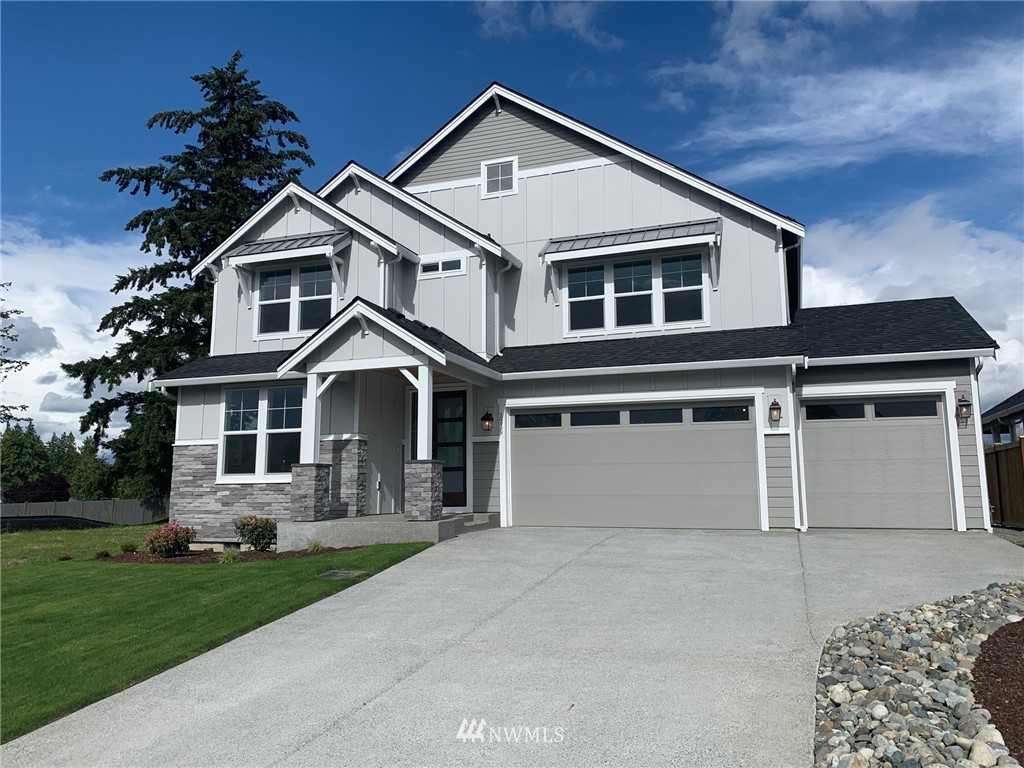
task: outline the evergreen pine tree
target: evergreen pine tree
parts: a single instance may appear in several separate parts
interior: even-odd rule
[[[169,491],[169,465],[160,473],[152,463],[134,467],[124,450],[145,446],[146,456],[168,455],[173,438],[173,420],[164,418],[165,405],[141,392],[116,389],[124,382],[158,376],[208,353],[211,328],[212,284],[205,272],[193,281],[189,271],[287,183],[298,179],[304,166],[312,166],[305,137],[285,126],[299,119],[288,107],[267,98],[245,69],[239,68],[242,52],[236,52],[226,66],[193,77],[206,104],[197,110],[181,109],[155,114],[146,124],[190,136],[181,153],[162,156],[160,163],[144,167],[115,168],[102,174],[100,180],[114,182],[120,192],[147,196],[156,193],[165,205],[142,211],[128,222],[126,229],[143,233],[143,252],[152,256],[152,263],[134,268],[116,279],[112,291],[132,296],[102,317],[98,330],[112,333],[120,340],[111,354],[62,366],[67,373],[83,383],[85,397],[91,398],[99,385],[113,394],[95,401],[81,419],[81,428],[101,440],[115,411],[125,408],[130,425],[120,439],[111,442],[117,473],[143,472],[162,495]],[[150,415],[152,407],[162,412]]]
[[[94,500],[109,498],[109,486],[110,466],[98,456],[97,441],[92,437],[87,437],[84,442],[74,469],[70,478],[70,495],[72,499],[81,500]]]
[[[25,428],[18,423],[9,423],[0,440],[0,488],[9,488],[38,478],[48,471],[48,459],[46,449],[33,424],[30,419]]]
[[[68,432],[59,435],[55,432],[46,444],[47,460],[49,471],[69,479],[75,467],[79,454],[77,443],[73,434]]]

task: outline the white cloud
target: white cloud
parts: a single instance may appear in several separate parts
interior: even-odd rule
[[[59,345],[52,327],[40,327],[31,315],[21,314],[12,318],[11,322],[13,326],[11,333],[15,338],[9,342],[9,355],[15,359],[27,359],[41,356],[52,350],[56,349]]]
[[[725,164],[710,174],[720,183],[733,184],[759,179],[780,179],[848,165],[873,163],[894,154],[923,154],[956,157],[992,156],[997,150],[1018,156],[1024,132],[1024,45],[1016,35],[1002,40],[962,39],[952,45],[891,48],[875,43],[886,59],[868,62],[850,52],[851,39],[837,34],[835,28],[861,25],[884,36],[894,15],[911,16],[914,7],[895,9],[889,4],[816,3],[801,6],[736,3],[716,27],[720,46],[711,61],[668,62],[650,73],[662,92],[711,85],[719,89],[720,101],[714,113],[694,132],[676,145],[712,155],[743,151],[751,158]]]
[[[536,31],[551,30],[567,34],[571,37],[602,52],[608,52],[621,49],[625,43],[621,38],[598,27],[596,21],[599,4],[584,2],[567,2],[535,3],[531,7],[523,3],[494,0],[475,4],[475,9],[481,21],[480,32],[484,37],[501,39],[509,41],[523,38]],[[527,7],[531,8],[528,14],[522,13]]]
[[[992,405],[1024,386],[1024,240],[1017,234],[985,228],[944,213],[936,197],[927,197],[880,215],[847,221],[829,220],[808,227],[805,249],[803,300],[805,307],[954,295],[1000,345],[997,361],[987,360],[980,379],[983,408]]]
[[[136,236],[124,236],[104,241],[91,241],[77,237],[58,239],[44,237],[35,227],[24,222],[5,219],[0,230],[0,255],[3,267],[3,280],[12,283],[6,302],[10,307],[23,310],[41,329],[51,329],[57,345],[33,355],[27,368],[10,376],[4,384],[3,396],[7,402],[29,405],[27,416],[35,418],[40,432],[63,431],[79,432],[78,421],[87,404],[81,397],[81,390],[63,374],[59,364],[75,362],[112,351],[115,342],[109,334],[96,332],[100,319],[111,307],[128,299],[126,294],[116,296],[109,292],[116,275],[123,274],[142,257]],[[68,385],[67,391],[73,392],[81,407],[76,410],[68,410],[69,402],[66,398],[59,401],[61,409],[40,408],[49,394],[47,406],[58,403],[52,390],[61,383]],[[108,393],[102,388],[95,395],[102,397]],[[138,389],[133,381],[130,388]]]

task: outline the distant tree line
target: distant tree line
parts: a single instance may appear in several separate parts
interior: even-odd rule
[[[31,420],[27,420],[27,427],[16,421],[10,422],[0,437],[0,497],[5,503],[79,500],[92,500],[110,498],[135,498],[133,484],[126,478],[116,478],[109,464],[99,456],[95,438],[87,437],[79,448],[73,433],[53,434],[48,442],[43,442]]]

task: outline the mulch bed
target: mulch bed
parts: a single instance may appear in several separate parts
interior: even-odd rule
[[[192,551],[185,554],[168,558],[164,558],[144,552],[126,553],[101,559],[107,562],[118,563],[196,564],[218,563],[221,553],[209,551]],[[352,550],[359,547],[330,548],[326,547],[315,552],[303,551],[276,552],[270,551],[263,552],[251,550],[239,552],[238,562],[248,562],[299,558]]]
[[[998,728],[1011,755],[1019,759],[1024,759],[1024,678],[1024,620],[1004,625],[981,644],[981,652],[972,671],[973,676],[982,683],[975,693],[976,705],[989,710],[992,724]]]

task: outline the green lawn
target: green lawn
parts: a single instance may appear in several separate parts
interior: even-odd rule
[[[139,543],[154,526],[79,530],[31,531],[0,534],[0,741],[6,741],[173,666],[259,626],[348,587],[431,546],[427,543],[380,545],[311,557],[248,563],[191,565],[115,564],[90,559],[100,549],[119,555],[122,541]],[[368,575],[354,579],[327,582],[315,576],[330,569],[365,570]],[[55,560],[62,552],[74,556],[69,562]]]

